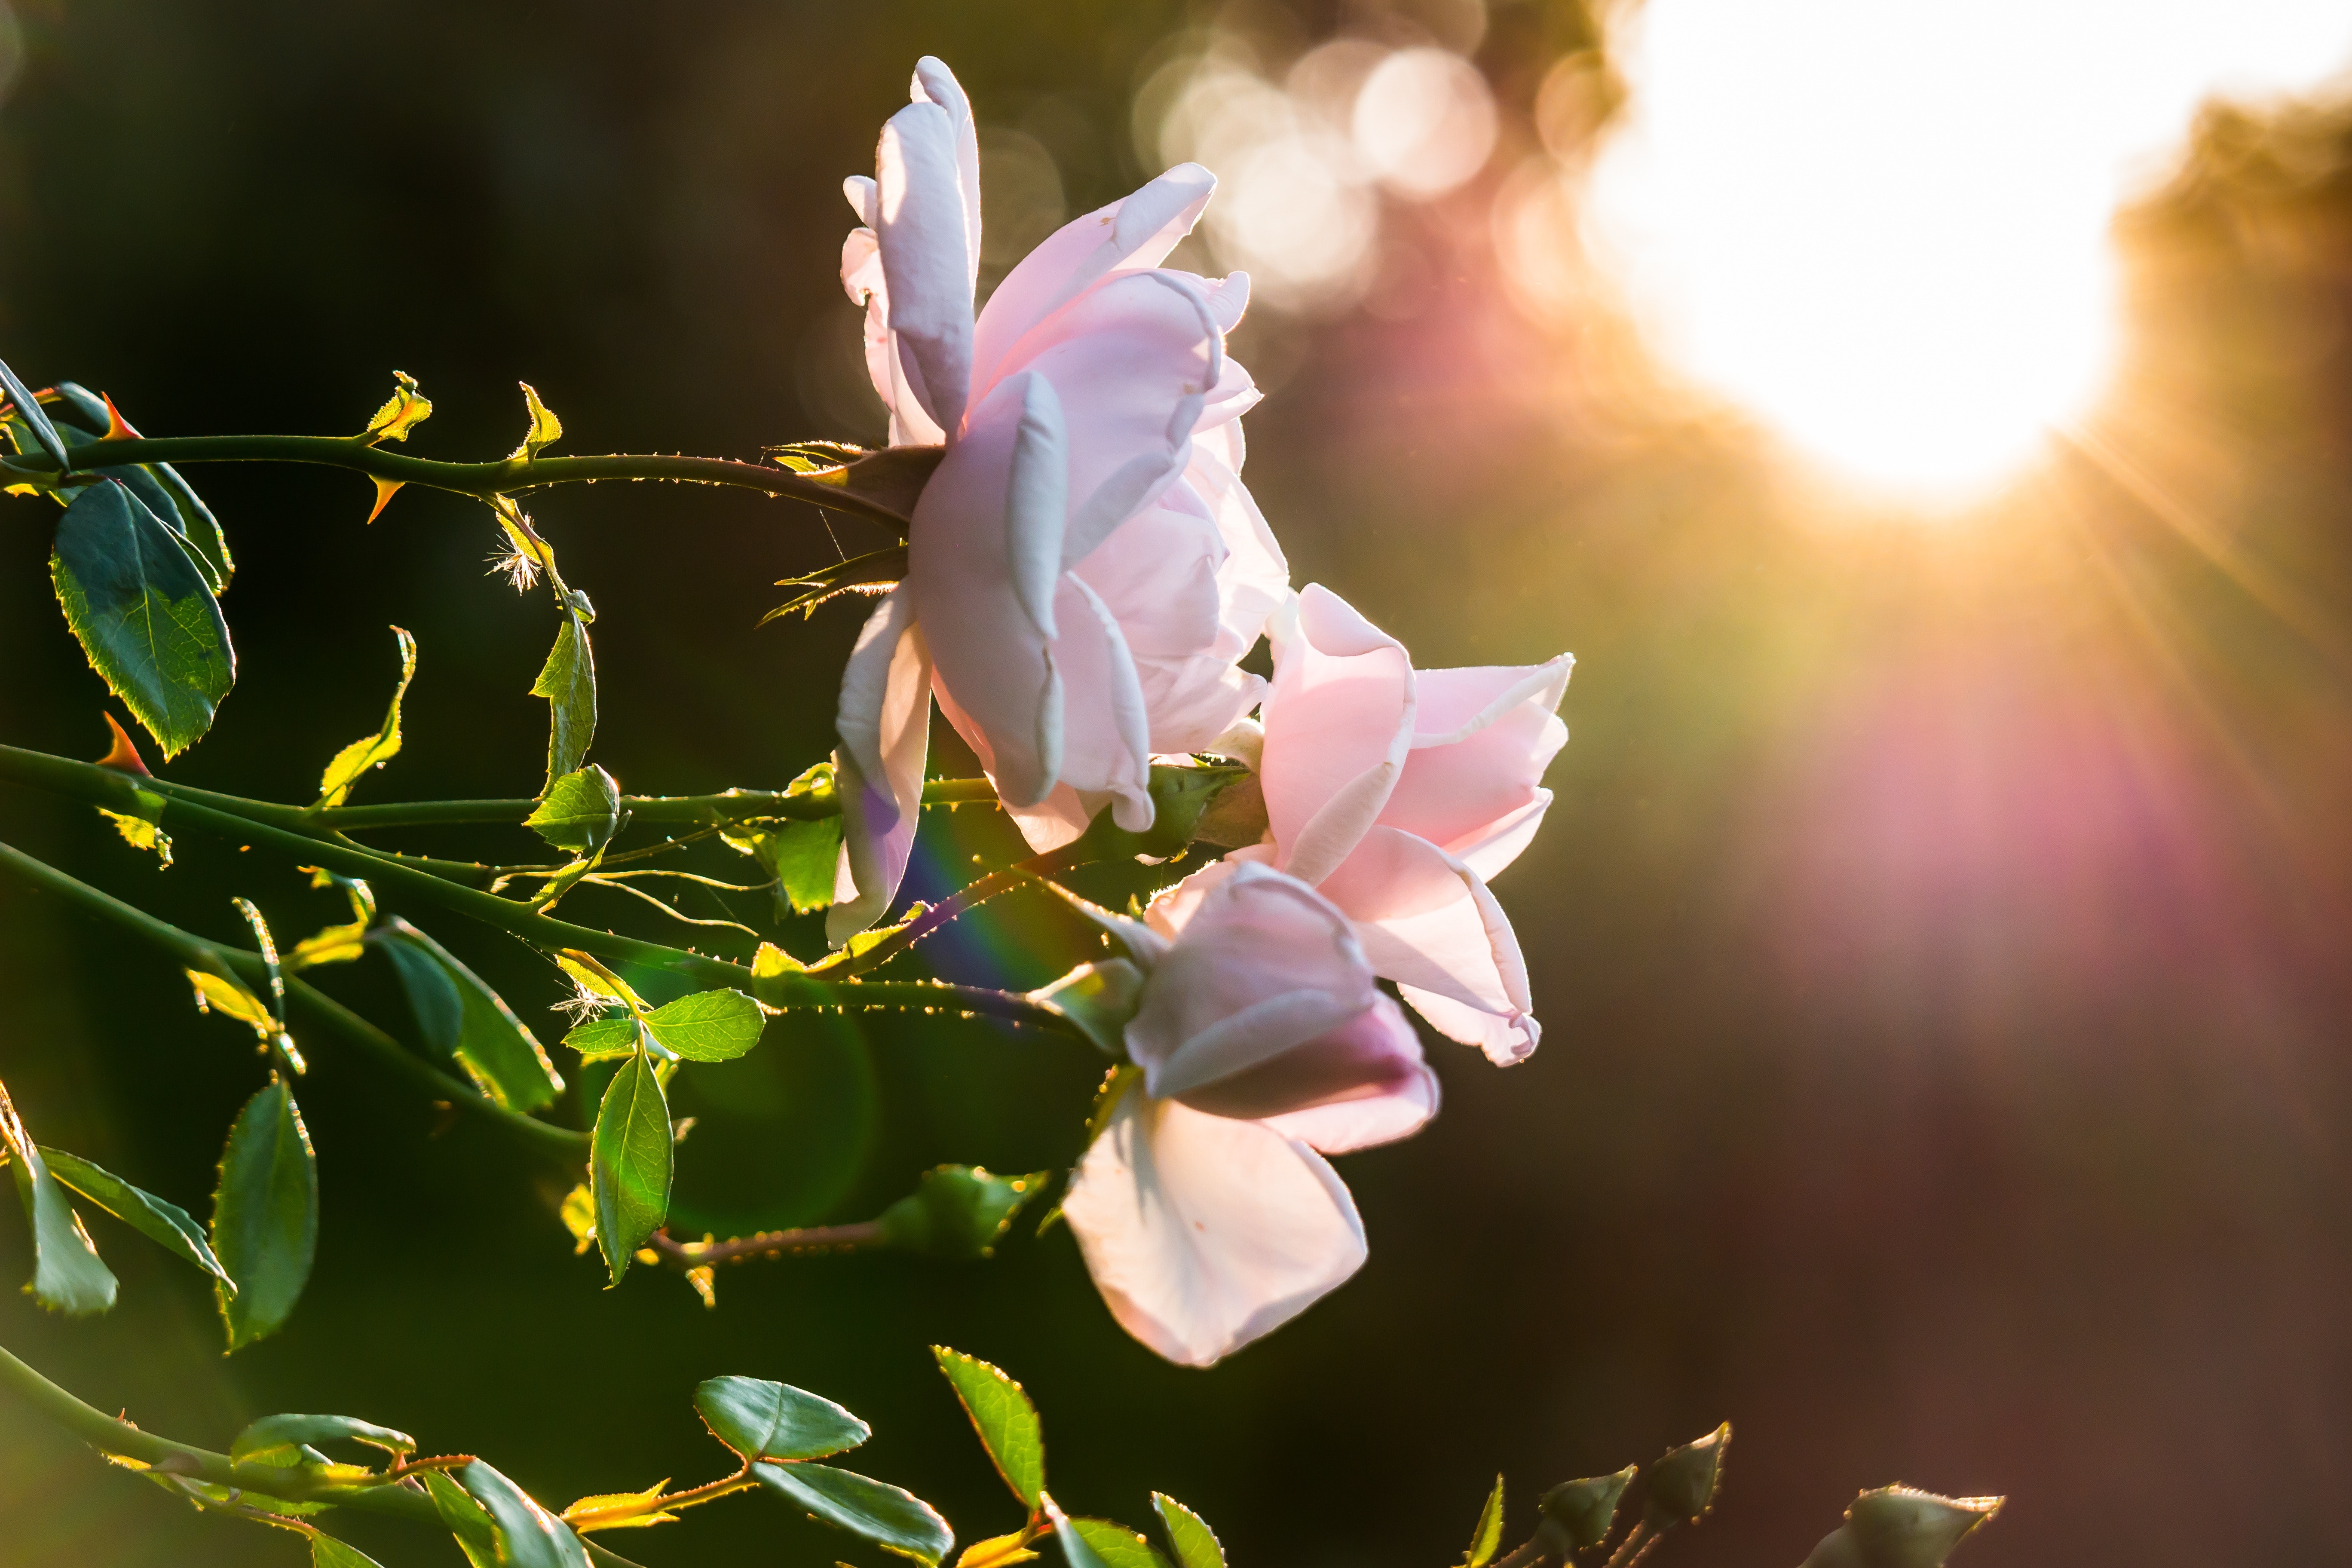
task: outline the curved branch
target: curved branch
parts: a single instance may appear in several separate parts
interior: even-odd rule
[[[188,464],[213,461],[270,461],[335,467],[398,484],[412,483],[480,499],[562,482],[658,480],[747,488],[869,518],[904,532],[908,521],[898,511],[845,487],[771,466],[720,458],[659,455],[617,455],[504,459],[491,462],[446,462],[399,454],[351,437],[288,436],[215,436],[121,439],[84,443],[70,449],[72,472],[133,464]],[[57,470],[31,468],[21,461],[7,466],[46,477]]]

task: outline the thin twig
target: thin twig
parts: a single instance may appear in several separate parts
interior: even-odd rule
[[[773,1258],[804,1253],[845,1251],[881,1244],[884,1238],[877,1221],[845,1225],[803,1227],[758,1233],[749,1237],[698,1243],[680,1242],[657,1229],[648,1242],[669,1263],[682,1269],[760,1258]]]

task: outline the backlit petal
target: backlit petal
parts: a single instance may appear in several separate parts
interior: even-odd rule
[[[1405,649],[1328,590],[1311,584],[1297,600],[1295,622],[1277,641],[1275,677],[1265,705],[1265,752],[1261,779],[1282,867],[1311,883],[1318,881],[1346,858],[1380,815],[1402,769],[1412,735],[1415,713],[1414,676]]]

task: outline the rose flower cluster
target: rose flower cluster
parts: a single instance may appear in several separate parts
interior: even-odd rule
[[[1556,713],[1572,663],[1428,670],[1328,588],[1292,589],[1284,555],[1244,482],[1242,418],[1261,395],[1225,344],[1248,303],[1246,274],[1212,279],[1160,265],[1202,215],[1216,182],[1190,163],[1059,229],[1013,268],[974,316],[982,223],[977,134],[966,96],[944,64],[926,58],[878,142],[875,175],[845,184],[861,223],[843,247],[842,281],[865,311],[866,364],[889,412],[891,444],[945,447],[911,517],[907,574],[866,623],[844,674],[837,720],[846,829],[828,935],[837,945],[891,910],[913,845],[933,701],[975,752],[1029,844],[1042,853],[1074,840],[1105,807],[1129,831],[1150,826],[1152,758],[1210,752],[1247,762],[1264,792],[1266,836],[1161,891],[1122,936],[1143,983],[1124,1047],[1138,1069],[1074,1173],[1064,1209],[1103,1298],[1129,1332],[1171,1361],[1204,1366],[1289,1319],[1349,1277],[1366,1258],[1363,1223],[1326,1156],[1409,1136],[1437,1110],[1438,1083],[1386,979],[1433,1029],[1508,1066],[1539,1040],[1517,937],[1487,885],[1529,842],[1551,798],[1538,780],[1567,736]],[[1273,648],[1271,682],[1238,668],[1263,636]]]

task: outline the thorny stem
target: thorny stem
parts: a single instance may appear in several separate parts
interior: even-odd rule
[[[1603,1564],[1603,1568],[1633,1568],[1664,1537],[1664,1531],[1652,1531],[1647,1521],[1636,1522]]]
[[[364,1485],[318,1482],[289,1468],[237,1463],[225,1454],[165,1438],[90,1406],[0,1346],[0,1382],[35,1409],[105,1454],[132,1459],[166,1474],[292,1501],[320,1501],[358,1511],[395,1516],[446,1531],[437,1506],[426,1493],[382,1476]],[[583,1537],[593,1563],[622,1566],[628,1562]],[[465,1457],[409,1463],[407,1473],[437,1467]]]
[[[922,914],[898,931],[840,966],[841,973],[860,973],[881,965],[982,901],[1029,885],[1037,879],[1083,862],[1080,856],[1070,853],[1075,845],[1040,855],[982,877]]]
[[[884,1238],[877,1221],[843,1225],[813,1226],[759,1233],[721,1242],[681,1242],[657,1229],[649,1239],[649,1244],[667,1262],[683,1269],[759,1258],[780,1257],[801,1253],[842,1251],[881,1244]]]
[[[586,1154],[587,1134],[560,1128],[502,1107],[467,1084],[421,1060],[387,1034],[298,976],[286,978],[289,1004],[409,1081],[433,1100],[465,1109],[569,1165],[576,1163]],[[122,926],[189,965],[215,972],[230,971],[248,984],[263,982],[266,969],[260,955],[202,939],[75,879],[5,843],[0,843],[0,867]]]
[[[268,845],[298,859],[417,897],[521,938],[546,952],[570,948],[680,974],[704,986],[742,988],[776,1008],[835,1006],[893,1009],[944,1009],[984,1014],[1068,1031],[1059,1015],[1016,994],[981,987],[916,982],[830,984],[799,973],[758,977],[744,964],[537,914],[523,904],[456,883],[376,851],[311,837],[205,803],[238,799],[169,786],[98,765],[0,745],[0,777],[51,790],[117,810],[135,810],[134,790],[162,792],[169,803],[166,816],[231,839]],[[299,812],[298,808],[262,805],[267,813]]]
[[[378,479],[425,486],[481,499],[563,482],[607,480],[666,480],[747,488],[866,517],[903,531],[907,521],[888,508],[848,489],[772,466],[720,458],[664,455],[617,455],[504,459],[491,462],[447,462],[406,456],[347,437],[292,436],[214,436],[121,439],[86,443],[70,449],[73,472],[125,465],[254,460],[320,465],[352,470]],[[14,467],[36,472],[21,462]]]

